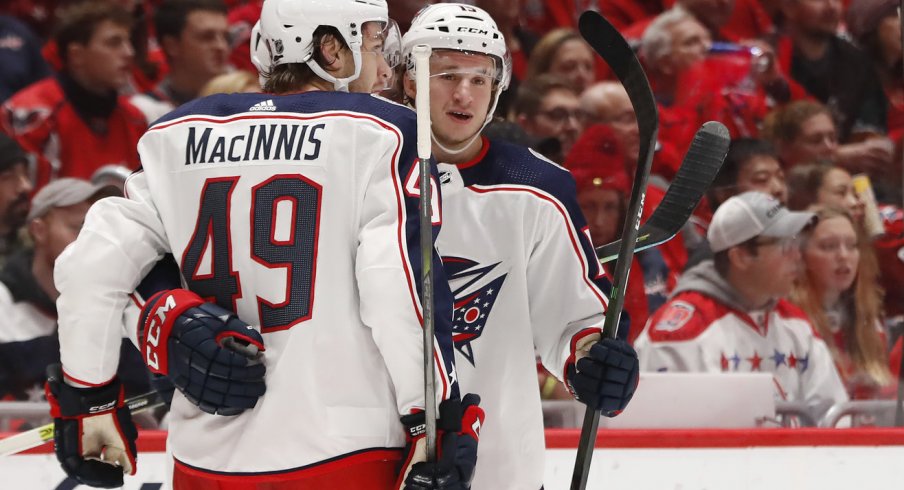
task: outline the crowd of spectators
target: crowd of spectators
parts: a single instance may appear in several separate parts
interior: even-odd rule
[[[733,139],[726,163],[689,225],[671,243],[636,254],[625,302],[642,366],[649,370],[716,372],[773,372],[780,398],[819,406],[852,398],[891,398],[900,372],[904,310],[904,157],[904,66],[897,0],[611,0],[606,2],[545,0],[470,0],[494,16],[512,54],[513,79],[486,131],[530,147],[572,171],[593,242],[598,245],[618,239],[641,143],[635,113],[623,87],[577,32],[577,18],[584,9],[600,10],[635,47],[651,83],[659,110],[659,130],[644,214],[645,219],[662,198],[699,126],[710,119],[727,124]],[[42,366],[56,355],[53,259],[76,235],[90,202],[111,193],[138,164],[137,141],[154,120],[187,101],[212,94],[261,90],[249,53],[251,31],[263,0],[13,0],[0,7],[0,308],[0,399],[39,399]],[[390,12],[403,31],[427,0],[389,0]],[[147,388],[140,376],[132,376],[133,393]],[[137,356],[124,342],[124,365]],[[405,92],[396,86],[381,93],[390,98]],[[873,185],[856,187],[856,178]]]

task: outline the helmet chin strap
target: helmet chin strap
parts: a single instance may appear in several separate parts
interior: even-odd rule
[[[344,78],[337,78],[331,75],[318,64],[313,58],[309,59],[306,63],[311,69],[316,74],[321,78],[332,83],[335,91],[349,92],[349,84],[359,78],[361,69],[361,55],[360,50],[352,50],[353,58],[355,69],[354,73],[350,77]]]
[[[435,133],[431,130],[431,135],[433,143],[435,144],[444,152],[451,155],[456,155],[461,153],[468,149],[471,144],[479,137],[483,129],[483,127],[478,131],[476,132],[474,136],[473,136],[458,148],[454,149],[449,148],[442,144],[437,138]],[[487,125],[485,123],[484,127]]]

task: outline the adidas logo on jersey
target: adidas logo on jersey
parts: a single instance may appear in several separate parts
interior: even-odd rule
[[[256,111],[276,111],[276,107],[273,103],[272,99],[268,99],[268,100],[260,102],[256,104],[249,108],[249,111],[253,112]]]

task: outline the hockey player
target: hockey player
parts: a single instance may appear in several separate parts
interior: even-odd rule
[[[399,466],[407,489],[463,488],[476,453],[476,433],[458,434],[463,416],[471,417],[466,427],[479,426],[480,410],[467,399],[460,406],[452,363],[450,324],[453,300],[438,257],[434,268],[438,386],[442,456],[436,464],[418,463],[424,401],[422,332],[420,324],[420,255],[414,112],[366,94],[340,93],[344,90],[368,92],[388,69],[380,50],[388,20],[386,0],[266,0],[252,50],[270,93],[220,95],[194,101],[160,119],[138,144],[144,168],[127,182],[128,199],[106,199],[91,209],[79,238],[57,261],[62,370],[52,374],[47,390],[55,420],[55,448],[65,472],[82,483],[106,487],[122,485],[123,473],[135,473],[135,431],[115,373],[122,316],[128,295],[163,253],[175,255],[187,288],[164,291],[149,299],[142,313],[141,351],[152,371],[169,376],[178,389],[171,408],[168,448],[174,456],[174,488],[269,488],[389,489],[400,485]]]
[[[535,346],[548,370],[567,382],[577,398],[611,416],[624,409],[634,392],[639,365],[633,349],[622,340],[599,340],[609,289],[591,245],[586,225],[577,203],[574,180],[568,172],[526,148],[480,137],[480,132],[491,118],[500,94],[508,85],[511,69],[504,39],[487,13],[470,5],[444,3],[430,6],[420,12],[403,38],[403,57],[408,63],[408,77],[404,77],[406,95],[413,101],[416,92],[410,54],[413,47],[421,43],[432,46],[430,104],[435,155],[443,191],[443,228],[437,243],[455,298],[453,327],[457,372],[462,389],[480,394],[487,417],[481,444],[473,489],[540,489],[544,483],[544,432],[535,365]],[[619,336],[627,336],[627,328],[622,328]]]

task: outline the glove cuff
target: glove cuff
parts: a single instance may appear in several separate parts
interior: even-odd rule
[[[90,415],[96,415],[111,411],[124,406],[124,390],[118,377],[114,377],[110,382],[100,387],[78,388],[66,384],[63,380],[61,364],[56,364],[48,367],[49,377],[44,389],[51,406],[51,415],[55,418],[69,418]]]
[[[400,420],[404,427],[406,432],[406,442],[409,443],[426,435],[426,418],[423,411],[419,411],[414,413],[402,416]]]

